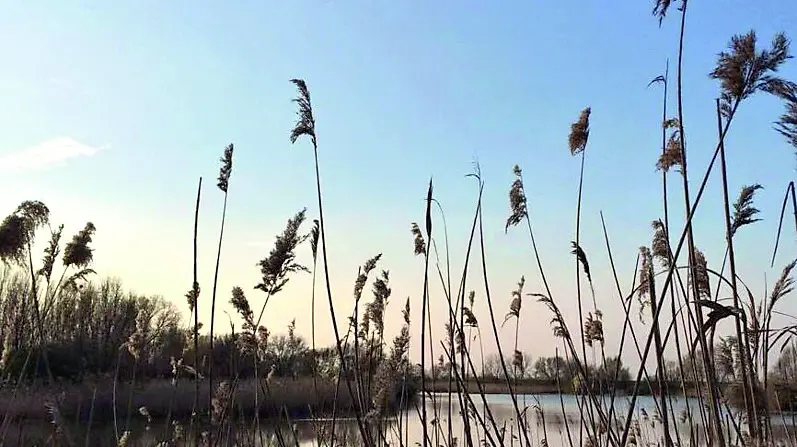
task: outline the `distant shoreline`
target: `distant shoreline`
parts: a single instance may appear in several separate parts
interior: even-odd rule
[[[561,386],[554,381],[527,379],[511,385],[515,394],[553,394],[574,395],[578,394],[562,384]],[[505,380],[481,380],[481,391],[486,395],[509,394],[509,388]],[[447,378],[426,382],[426,391],[434,393],[445,393],[449,391],[449,382]],[[616,388],[621,394],[632,394],[634,387],[634,381],[618,382]],[[648,386],[647,382],[643,382],[640,386],[638,395],[648,395],[659,394]],[[466,390],[470,393],[480,393],[480,387],[476,380],[468,380]],[[680,384],[672,383],[670,387],[670,394],[683,395]],[[696,391],[694,385],[686,385],[686,395],[690,397],[696,397]],[[457,391],[457,384],[452,382],[451,391]]]

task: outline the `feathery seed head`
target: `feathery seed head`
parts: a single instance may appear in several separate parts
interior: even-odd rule
[[[310,242],[312,251],[313,259],[316,260],[317,258],[317,252],[319,239],[320,235],[319,226],[319,220],[314,218],[313,223],[313,227],[310,234]]]
[[[217,187],[226,194],[228,192],[229,180],[232,172],[233,156],[234,146],[232,143],[225,147],[223,156],[220,160],[221,164]]]
[[[589,132],[589,117],[592,109],[588,107],[583,109],[577,121],[571,125],[571,130],[569,136],[569,147],[572,155],[576,155],[584,151],[588,142]]]
[[[656,166],[658,171],[660,170],[666,173],[674,166],[683,166],[683,148],[679,130],[675,129],[671,134],[668,140],[664,151],[660,156]]]
[[[192,287],[185,295],[189,308],[189,310],[193,313],[196,307],[200,290],[199,283],[194,281]]]
[[[527,217],[527,201],[524,189],[522,174],[522,172],[519,166],[515,165],[513,169],[513,172],[516,178],[512,184],[509,194],[510,209],[511,213],[507,220],[505,228],[505,232],[508,232],[508,227],[518,225],[523,218]]]
[[[772,41],[770,48],[762,50],[756,48],[757,39],[755,31],[751,30],[747,34],[733,36],[727,50],[719,53],[716,67],[709,76],[720,81],[721,87],[721,107],[723,115],[727,117],[732,113],[732,109],[740,101],[760,90],[769,93],[782,96],[784,88],[788,83],[773,74],[778,71],[781,64],[791,57],[789,50],[789,41],[783,33],[776,34]]]
[[[701,251],[696,249],[695,252],[695,268],[694,277],[695,283],[699,296],[706,298],[711,298],[710,284],[707,267],[707,262],[705,256]]]
[[[271,295],[275,294],[281,290],[288,281],[288,274],[300,271],[309,272],[307,268],[295,261],[296,257],[295,249],[310,236],[299,234],[300,228],[305,219],[306,208],[302,210],[288,220],[286,227],[282,234],[277,236],[275,244],[268,256],[256,264],[261,267],[262,282],[254,288]]]
[[[363,290],[369,274],[375,267],[380,258],[381,258],[382,254],[381,253],[367,260],[360,270],[357,277],[355,281],[354,292],[355,301],[359,301],[362,295]]]
[[[670,268],[670,250],[668,238],[664,223],[660,220],[656,220],[652,222],[652,226],[654,233],[651,247],[652,249],[652,257],[659,260],[665,268]]]
[[[298,96],[293,101],[297,103],[298,107],[298,119],[295,126],[290,135],[291,142],[295,143],[300,136],[305,135],[310,137],[314,145],[316,140],[315,129],[315,125],[309,91],[305,81],[300,79],[292,79],[291,82],[298,88]]]
[[[797,84],[790,82],[781,95],[785,101],[786,109],[784,113],[775,124],[776,131],[785,137],[788,143],[797,150]]]
[[[72,266],[80,268],[88,266],[93,260],[93,250],[88,246],[92,241],[92,237],[96,230],[94,223],[88,222],[83,229],[76,234],[69,243],[67,243],[64,250],[63,263],[66,267]]]
[[[637,292],[639,297],[641,298],[646,295],[650,294],[652,285],[650,281],[653,275],[653,266],[651,250],[647,246],[642,246],[640,249],[641,264],[639,273],[640,281],[640,285]]]
[[[732,217],[731,232],[731,237],[742,227],[761,220],[761,219],[753,217],[759,213],[759,210],[753,206],[753,202],[755,191],[764,188],[758,184],[748,185],[743,187],[737,200],[733,205],[734,213]]]
[[[426,255],[426,246],[424,238],[422,233],[417,223],[413,222],[411,227],[411,231],[414,237],[414,251],[415,255]]]
[[[45,254],[43,260],[43,266],[37,273],[37,275],[44,276],[49,283],[56,259],[60,252],[60,241],[64,225],[60,224],[57,230],[51,232],[51,237],[47,247],[45,249]]]
[[[797,259],[785,266],[779,278],[775,284],[769,298],[770,303],[768,309],[772,309],[779,300],[788,294],[792,292],[794,284],[794,280],[791,276],[791,272],[797,265]]]
[[[19,263],[24,262],[25,251],[28,245],[32,244],[36,231],[49,222],[49,210],[41,201],[26,201],[21,203],[13,213],[5,218],[0,225],[0,258],[7,263]]]
[[[578,260],[581,265],[588,280],[591,282],[591,276],[589,264],[585,253],[581,247],[574,241],[571,241],[572,250],[571,254],[575,254]]]

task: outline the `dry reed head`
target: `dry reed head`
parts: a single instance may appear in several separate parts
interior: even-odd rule
[[[0,225],[0,258],[5,262],[23,263],[25,259],[26,248],[32,244],[37,230],[49,222],[49,210],[41,201],[25,201],[18,206],[14,213],[6,217]]]
[[[359,269],[358,275],[355,281],[354,291],[353,295],[356,301],[359,301],[362,295],[362,292],[367,281],[367,278],[369,274],[376,266],[378,262],[382,255],[381,252],[373,257],[367,260],[363,266]]]
[[[310,241],[313,259],[315,261],[317,258],[317,252],[319,239],[320,235],[319,224],[319,220],[314,218],[313,223],[313,227],[310,234]]]
[[[671,5],[672,0],[654,0],[654,7],[652,13],[655,17],[656,16],[659,20],[660,27]],[[683,0],[682,6],[677,9],[682,11],[685,4],[687,0]]]
[[[589,117],[592,109],[588,107],[583,109],[577,121],[571,125],[571,130],[569,136],[569,147],[572,155],[576,155],[584,151],[588,142],[589,132]]]
[[[56,259],[60,252],[60,241],[64,225],[62,223],[55,231],[51,230],[51,237],[47,246],[44,251],[45,253],[43,260],[43,266],[38,270],[37,275],[44,276],[49,283]]]
[[[660,156],[656,166],[658,170],[668,172],[673,166],[683,166],[683,149],[680,132],[680,125],[677,119],[671,119],[665,121],[663,124],[666,129],[674,129],[670,134],[663,152]]]
[[[277,236],[275,244],[268,256],[256,264],[261,267],[262,282],[254,288],[271,295],[275,294],[281,290],[288,281],[287,274],[302,271],[308,272],[307,268],[296,262],[296,248],[310,236],[299,233],[300,228],[305,219],[306,208],[302,210],[288,220],[286,227],[282,234]]]
[[[365,313],[364,317],[373,323],[378,335],[380,339],[384,336],[384,311],[392,291],[389,287],[389,271],[383,270],[380,277],[375,280],[372,287],[372,291],[374,296],[374,300],[366,305]]]
[[[232,170],[234,145],[230,144],[225,147],[223,156],[220,160],[221,164],[217,185],[219,189],[225,193],[228,192],[229,181]]]
[[[602,314],[600,311],[596,311],[595,316],[590,312],[584,324],[584,331],[585,341],[591,348],[595,342],[603,344],[604,342],[604,334],[602,324]]]
[[[639,249],[641,262],[639,272],[639,285],[637,289],[637,293],[638,301],[640,306],[639,315],[640,322],[644,322],[643,317],[644,311],[648,304],[650,304],[649,298],[655,287],[654,279],[653,260],[651,250],[645,246],[641,246]]]
[[[786,111],[775,124],[775,129],[786,138],[788,143],[797,150],[797,84],[791,83],[783,90],[781,95],[785,101],[786,105]]]
[[[505,232],[508,232],[508,227],[518,225],[523,218],[527,217],[527,200],[525,194],[521,168],[516,164],[513,169],[513,173],[516,177],[510,189],[509,194],[510,209],[511,213],[507,220],[505,228]]]
[[[92,241],[92,237],[96,230],[96,228],[92,222],[87,222],[83,230],[79,231],[65,247],[64,251],[63,262],[64,266],[68,267],[73,266],[79,268],[87,267],[93,260],[93,250],[88,246]]]
[[[710,282],[707,267],[707,262],[703,253],[699,250],[695,249],[695,264],[694,279],[698,294],[700,296],[707,299],[711,297]]]
[[[575,254],[578,260],[581,265],[588,280],[591,282],[591,276],[590,269],[586,254],[583,250],[575,241],[571,241],[572,250],[571,254]]]
[[[651,251],[647,246],[642,246],[639,248],[640,252],[641,263],[639,272],[640,284],[637,290],[637,293],[639,297],[650,294],[652,285],[651,278],[653,275],[653,260]]]
[[[413,222],[411,225],[411,232],[414,237],[414,251],[415,255],[426,255],[426,244],[422,233],[417,223]]]
[[[569,332],[567,329],[564,318],[555,302],[551,298],[544,294],[540,293],[530,293],[529,296],[536,297],[538,302],[542,303],[552,312],[554,316],[550,322],[552,326],[554,336],[560,338],[569,338]]]
[[[513,317],[519,319],[520,312],[522,304],[523,289],[525,284],[525,280],[524,276],[521,276],[520,281],[516,284],[518,285],[517,289],[513,290],[511,294],[513,298],[511,302],[509,311],[505,317],[504,324]]]
[[[721,107],[724,116],[729,117],[737,103],[759,90],[780,96],[789,83],[773,75],[785,61],[791,58],[789,51],[789,42],[784,33],[775,34],[769,49],[758,50],[756,47],[757,39],[755,31],[751,30],[747,34],[733,36],[728,46],[728,51],[723,51],[718,55],[717,66],[710,74],[711,78],[719,80],[721,84]]]
[[[478,327],[478,321],[471,309],[472,308],[464,307],[462,308],[464,319],[464,325],[468,327]]]
[[[193,313],[196,307],[200,291],[199,282],[193,282],[192,287],[185,295],[189,308],[189,310]]]
[[[670,249],[667,232],[664,223],[660,220],[656,220],[652,222],[652,226],[654,233],[651,247],[652,249],[652,255],[654,259],[658,259],[665,268],[670,268]]]
[[[298,88],[298,96],[293,101],[297,103],[298,107],[298,119],[295,126],[290,135],[291,142],[294,143],[300,136],[305,135],[310,137],[314,145],[316,140],[315,129],[315,125],[309,91],[305,81],[300,79],[292,79],[291,82]]]
[[[743,187],[736,202],[733,204],[734,212],[732,219],[731,230],[731,237],[743,226],[748,225],[761,220],[753,217],[759,213],[759,210],[753,206],[753,202],[755,191],[764,188],[758,184],[753,185],[747,185]]]
[[[232,396],[232,390],[228,381],[224,380],[218,386],[211,402],[212,407],[211,410],[211,420],[214,425],[219,423],[227,408],[230,403]]]
[[[797,259],[796,259],[784,267],[780,276],[773,287],[772,291],[769,298],[770,303],[768,307],[770,309],[774,308],[774,305],[783,297],[792,292],[794,285],[794,280],[791,276],[791,272],[797,265]]]
[[[512,364],[516,371],[521,372],[525,370],[524,357],[522,351],[518,350],[514,350]]]

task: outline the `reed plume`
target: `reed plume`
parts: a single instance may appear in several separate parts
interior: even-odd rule
[[[51,237],[46,248],[44,249],[45,254],[43,258],[43,266],[38,270],[37,275],[44,276],[46,281],[49,283],[53,270],[56,258],[60,253],[60,241],[64,225],[62,224],[55,230],[51,230]]]
[[[706,258],[700,250],[696,249],[695,252],[695,266],[694,279],[697,292],[700,297],[707,299],[711,297],[710,283],[708,274]]]
[[[315,128],[315,124],[309,90],[304,80],[298,79],[292,79],[291,82],[297,87],[299,94],[293,101],[297,103],[298,107],[297,115],[298,119],[290,135],[290,142],[295,143],[298,138],[305,135],[310,137],[314,144],[316,139]]]
[[[786,110],[776,123],[775,126],[776,131],[786,138],[787,142],[797,150],[797,88],[792,83],[792,87],[784,91],[782,95],[784,97],[786,105]]]
[[[96,230],[94,223],[88,222],[83,229],[75,235],[69,243],[67,243],[64,249],[63,263],[65,267],[73,266],[79,268],[87,267],[93,260],[93,250],[88,246],[92,241],[92,237]]]
[[[426,255],[426,244],[422,233],[417,223],[413,222],[411,226],[411,232],[414,237],[414,251],[415,255]]]
[[[577,121],[571,125],[571,130],[569,136],[569,147],[572,155],[576,155],[584,151],[588,142],[589,132],[589,119],[591,111],[590,107],[583,109]]]
[[[658,259],[665,268],[669,269],[671,261],[670,255],[670,249],[668,237],[664,223],[660,220],[656,220],[652,222],[654,234],[651,246],[652,251],[651,252],[653,258]]]
[[[660,27],[672,4],[672,0],[654,0],[654,7],[652,13],[654,16],[658,18]],[[683,11],[684,6],[677,8],[682,11]],[[683,4],[685,4],[687,0],[683,0]]]
[[[288,281],[287,274],[295,272],[309,272],[308,268],[296,262],[296,248],[307,239],[310,235],[300,234],[300,227],[305,220],[306,209],[303,209],[289,219],[283,233],[277,236],[275,244],[266,258],[258,262],[263,280],[254,288],[264,292],[268,295],[273,295],[279,292]]]
[[[784,33],[779,33],[774,36],[770,48],[761,50],[756,48],[757,39],[756,32],[752,30],[745,34],[736,35],[732,37],[727,50],[719,53],[716,67],[710,74],[711,79],[720,80],[721,90],[721,109],[723,116],[728,117],[732,114],[735,107],[740,101],[760,90],[769,93],[782,96],[789,83],[774,75],[785,61],[791,58],[789,50],[789,42]]]
[[[581,247],[574,241],[571,241],[572,250],[571,253],[575,255],[580,263],[589,282],[592,281],[589,264],[585,253]]]
[[[517,288],[512,291],[511,295],[513,299],[510,304],[510,308],[508,312],[505,317],[504,324],[510,319],[514,317],[519,320],[522,303],[523,289],[525,284],[525,280],[524,276],[521,276],[520,280],[517,284]]]
[[[737,200],[733,205],[734,210],[731,225],[731,237],[742,227],[762,220],[754,217],[759,213],[759,210],[753,206],[753,201],[755,192],[763,187],[758,184],[744,186],[742,189]]]
[[[223,155],[220,160],[221,164],[217,185],[220,190],[225,193],[228,193],[229,182],[233,165],[233,158],[234,146],[232,143],[225,147]]]
[[[510,209],[511,213],[506,222],[505,232],[508,232],[508,228],[519,224],[527,215],[527,201],[523,185],[522,174],[521,168],[516,164],[513,169],[513,173],[516,177],[511,186],[509,194]]]
[[[683,143],[681,137],[679,122],[677,118],[664,120],[663,126],[665,130],[671,130],[670,135],[667,140],[664,151],[660,156],[656,165],[657,169],[666,173],[672,168],[676,166],[682,167],[684,159],[683,148]]]
[[[26,250],[32,243],[37,230],[49,222],[49,209],[41,201],[25,201],[19,205],[15,211],[4,219],[0,227],[0,258],[7,263],[23,264],[25,260]]]

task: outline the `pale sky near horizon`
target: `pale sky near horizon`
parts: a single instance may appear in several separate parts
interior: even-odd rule
[[[191,285],[193,210],[198,177],[204,177],[200,222],[200,316],[206,328],[223,194],[215,186],[223,147],[236,144],[218,292],[222,310],[229,311],[230,288],[241,285],[255,308],[261,303],[256,262],[265,256],[290,215],[307,206],[308,223],[317,217],[312,148],[306,139],[291,145],[288,136],[295,119],[293,77],[307,80],[316,115],[333,292],[340,323],[344,327],[358,265],[378,252],[384,253],[379,268],[390,269],[393,294],[388,310],[389,336],[400,326],[400,307],[411,296],[416,348],[424,261],[412,253],[411,221],[423,222],[427,181],[433,176],[436,196],[446,211],[455,285],[458,281],[476,198],[476,182],[465,177],[478,159],[486,185],[484,203],[488,271],[498,324],[502,321],[518,278],[525,274],[527,293],[543,290],[524,227],[504,231],[513,164],[523,167],[536,234],[555,297],[569,317],[574,317],[574,261],[571,255],[579,164],[566,147],[569,127],[584,107],[592,106],[591,133],[587,153],[581,239],[594,273],[597,304],[604,312],[608,354],[616,350],[622,318],[603,239],[599,211],[605,214],[623,290],[630,289],[638,246],[650,243],[650,221],[661,217],[661,178],[654,168],[660,149],[661,88],[645,86],[663,71],[668,57],[673,80],[680,13],[673,8],[660,29],[649,2],[423,2],[307,1],[277,2],[2,2],[0,21],[0,189],[0,213],[7,214],[22,200],[41,199],[51,208],[53,223],[63,222],[70,236],[90,220],[97,226],[95,267],[100,276],[116,276],[138,293],[163,295],[187,313],[184,295]],[[774,269],[768,267],[784,189],[795,176],[795,152],[771,126],[784,110],[778,101],[762,94],[743,103],[727,142],[731,195],[747,183],[763,184],[755,199],[763,221],[740,231],[737,242],[741,275],[756,293],[763,294],[797,250],[791,227]],[[689,3],[684,62],[684,104],[691,181],[696,189],[716,142],[714,103],[719,85],[707,76],[732,35],[755,29],[763,46],[779,31],[797,32],[797,3],[765,1],[721,0]],[[285,291],[268,303],[265,324],[280,333],[294,316],[301,335],[310,335],[310,274],[296,276]],[[696,224],[697,243],[717,270],[725,250],[719,175],[714,173]],[[527,298],[522,309],[520,347],[535,357],[554,353],[548,311]],[[323,283],[319,278],[317,335],[324,345],[332,341]],[[480,268],[471,268],[468,288],[477,291],[477,316],[488,321]],[[435,333],[441,335],[445,312],[436,279],[432,292]],[[681,188],[670,187],[673,220],[683,216]],[[500,333],[509,353],[514,332],[511,323]],[[797,61],[791,60],[781,74],[797,81]],[[299,260],[310,263],[310,247],[301,247]],[[217,326],[227,330],[227,316],[217,311]],[[441,219],[436,213],[435,228],[442,249]]]

